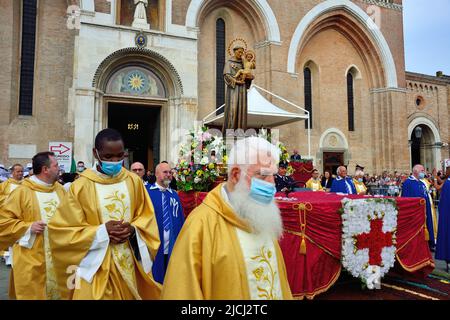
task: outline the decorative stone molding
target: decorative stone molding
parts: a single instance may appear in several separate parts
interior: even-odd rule
[[[183,85],[179,74],[171,62],[166,58],[160,54],[154,51],[144,48],[123,48],[111,54],[106,58],[102,62],[97,69],[93,78],[92,87],[96,88],[99,84],[99,80],[102,75],[107,68],[115,61],[120,58],[132,55],[143,55],[148,57],[158,62],[166,68],[174,77],[176,88],[179,94],[183,95]]]
[[[399,11],[401,11],[403,10],[403,6],[398,4],[392,3],[392,0],[359,0],[361,1],[365,3],[366,3],[379,6],[382,7]]]
[[[256,6],[264,21],[266,26],[267,32],[267,40],[272,43],[277,45],[281,45],[281,38],[280,29],[275,15],[267,0],[250,0]],[[198,22],[197,20],[201,10],[208,2],[208,0],[192,0],[189,5],[186,16],[186,26],[187,30],[193,30],[188,28],[193,28],[198,27]]]
[[[386,77],[386,87],[393,88],[398,88],[396,65],[391,50],[384,36],[379,28],[371,18],[357,5],[351,1],[347,0],[326,0],[313,7],[300,21],[297,26],[291,40],[288,53],[287,66],[287,72],[291,74],[296,74],[296,64],[299,48],[309,26],[315,22],[321,16],[327,13],[342,9],[346,11],[359,21],[361,28],[365,29],[371,37],[378,48],[380,52],[380,57]]]

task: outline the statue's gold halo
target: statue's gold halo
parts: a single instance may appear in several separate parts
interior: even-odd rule
[[[237,39],[232,40],[229,45],[228,48],[228,52],[230,56],[234,56],[233,55],[231,51],[232,47],[235,43],[243,44],[244,50],[245,51],[246,51],[248,47],[246,41],[244,39],[240,38],[235,38]]]

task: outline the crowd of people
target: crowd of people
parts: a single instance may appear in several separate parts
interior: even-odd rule
[[[128,171],[124,166],[125,148],[121,135],[113,129],[104,129],[97,134],[93,151],[95,165],[88,169],[80,161],[72,181],[63,180],[54,153],[46,151],[36,154],[32,160],[32,170],[24,179],[24,168],[19,164],[12,166],[10,178],[0,184],[0,248],[11,261],[9,293],[11,299],[127,299],[232,299],[237,300],[260,299],[292,299],[283,256],[278,241],[283,233],[283,222],[275,199],[276,191],[294,191],[296,182],[286,175],[286,165],[279,164],[280,150],[263,138],[251,137],[236,142],[228,156],[228,180],[213,189],[186,220],[178,193],[170,186],[175,182],[174,172],[166,161],[158,163],[153,174],[148,175],[142,163],[133,163]],[[354,177],[348,176],[346,167],[340,166],[334,177],[326,171],[321,179],[318,169],[313,170],[311,179],[305,183],[309,190],[364,195],[367,191],[363,166],[357,166]],[[419,165],[414,167],[412,175],[403,182],[403,193],[409,197],[423,197],[427,203],[427,226],[430,236],[430,248],[436,243],[434,233],[430,198],[424,182],[425,169]],[[440,214],[436,253],[437,259],[450,260],[450,248],[447,215]],[[435,187],[442,191],[441,208],[450,208],[450,179],[445,183],[436,175]],[[256,161],[241,163],[242,157]],[[450,177],[450,164],[445,174]],[[387,174],[381,177],[387,181]]]
[[[400,196],[403,184],[413,173],[408,173],[395,171],[391,172],[385,171],[380,174],[370,174],[364,172],[364,166],[356,165],[353,175],[348,175],[353,181],[357,190],[358,195],[359,194],[393,196]],[[333,172],[326,170],[321,174],[318,169],[313,169],[310,180],[306,181],[295,181],[292,176],[287,173],[288,164],[287,161],[279,164],[279,169],[276,175],[276,182],[277,192],[308,191],[306,190],[317,191],[330,191],[334,180],[339,177],[338,172]],[[435,169],[431,172],[425,172],[424,180],[435,203],[439,201],[440,190],[445,180],[445,171]],[[302,159],[296,150],[291,156],[291,161]]]

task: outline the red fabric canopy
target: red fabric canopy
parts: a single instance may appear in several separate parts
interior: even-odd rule
[[[292,161],[289,163],[295,171],[292,175],[292,177],[295,181],[299,181],[305,184],[312,176],[312,172],[314,168],[312,162],[308,162],[304,163],[300,162],[292,162]]]
[[[199,204],[200,205],[208,193],[206,192],[199,192],[193,191],[185,192],[179,191],[178,193],[181,203],[183,210],[183,211],[185,218],[190,214],[192,210],[196,208]]]

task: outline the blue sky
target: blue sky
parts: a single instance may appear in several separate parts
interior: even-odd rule
[[[445,74],[450,75],[450,0],[403,0],[404,12],[403,10],[404,20],[405,52],[406,66],[407,71],[415,72],[433,75],[439,70],[444,72]]]

